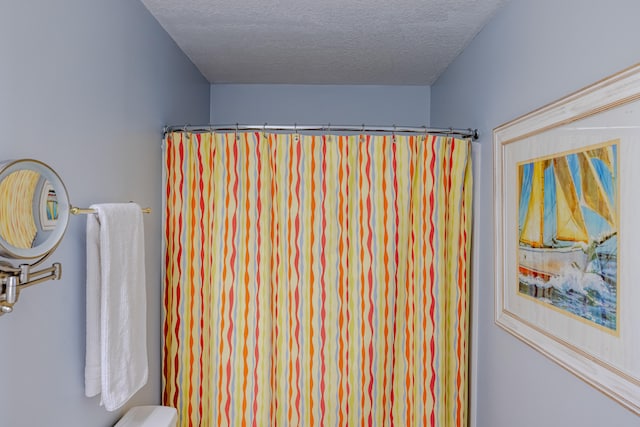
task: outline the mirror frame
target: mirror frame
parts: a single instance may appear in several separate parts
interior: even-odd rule
[[[12,173],[21,170],[27,169],[37,172],[52,185],[56,193],[58,204],[58,216],[57,223],[50,236],[42,243],[34,247],[28,248],[19,248],[9,244],[0,234],[0,256],[12,259],[40,259],[37,263],[43,260],[56,249],[63,237],[68,225],[70,210],[70,206],[68,194],[65,185],[55,171],[46,164],[37,160],[31,159],[20,159],[16,160],[11,160],[0,163],[0,182]]]

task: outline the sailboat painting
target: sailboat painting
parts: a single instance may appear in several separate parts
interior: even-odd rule
[[[618,270],[617,266],[618,244],[618,139],[567,153],[517,164],[519,199],[517,212],[518,226],[518,289],[519,293],[582,320],[594,323],[603,329],[614,333],[618,332]]]

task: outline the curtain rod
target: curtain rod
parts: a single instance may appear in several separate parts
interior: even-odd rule
[[[243,124],[219,125],[203,125],[165,126],[163,130],[164,134],[172,132],[187,131],[197,133],[201,133],[214,131],[223,132],[248,131],[271,131],[312,132],[325,132],[329,131],[338,132],[388,133],[413,133],[455,136],[477,140],[479,137],[477,129],[435,128],[423,126],[424,127],[400,126],[378,126],[356,125],[333,125],[329,124],[325,125],[270,125],[266,124],[261,125]]]

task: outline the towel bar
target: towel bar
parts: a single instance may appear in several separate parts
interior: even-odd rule
[[[93,214],[97,213],[95,209],[87,208],[71,207],[70,209],[70,213],[74,215],[87,214]],[[151,208],[147,207],[148,208],[143,208],[141,209],[143,213],[148,214],[152,212]]]

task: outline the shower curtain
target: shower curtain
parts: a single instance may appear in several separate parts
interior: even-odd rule
[[[178,408],[180,426],[375,426],[467,426],[470,232],[471,222],[471,147],[468,141],[428,135],[307,135],[254,132],[204,133],[175,132],[166,135],[164,143],[164,302],[163,403]]]

